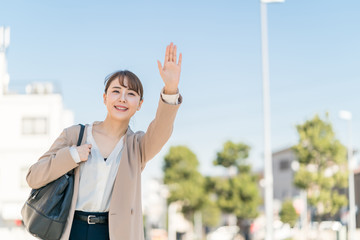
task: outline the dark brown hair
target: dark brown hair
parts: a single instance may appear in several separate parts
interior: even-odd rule
[[[111,74],[106,77],[104,82],[105,88],[105,93],[107,93],[107,91],[110,85],[113,80],[118,79],[120,85],[125,87],[138,93],[140,97],[140,100],[143,100],[143,88],[142,84],[140,80],[135,74],[130,71],[126,70],[121,70],[123,71],[118,71]],[[125,86],[125,77],[126,77],[128,85],[129,86]]]

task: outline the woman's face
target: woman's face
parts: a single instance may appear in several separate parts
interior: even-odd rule
[[[120,85],[118,79],[114,79],[110,84],[108,89],[106,94],[105,92],[103,96],[104,98],[104,103],[106,106],[108,111],[108,115],[117,120],[125,121],[129,121],[132,116],[136,113],[136,111],[140,110],[143,100],[140,100],[139,94],[135,91],[128,89],[128,81],[125,76],[124,83],[125,86]]]

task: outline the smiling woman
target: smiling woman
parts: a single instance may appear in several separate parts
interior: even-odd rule
[[[138,77],[133,73],[127,70],[123,71],[119,71],[112,74],[105,80],[106,87],[105,88],[104,98],[104,102],[107,107],[108,115],[111,114],[111,117],[116,118],[119,120],[123,119],[125,122],[130,116],[130,118],[140,109],[143,102],[143,88],[141,83]]]
[[[140,109],[143,102],[143,87],[138,77],[133,73],[127,70],[115,72],[106,78],[103,100],[107,110],[107,117],[102,121],[96,121],[85,126],[84,139],[80,146],[75,146],[79,132],[79,125],[72,126],[64,130],[51,147],[38,161],[30,167],[27,176],[29,186],[36,189],[44,186],[74,169],[74,192],[68,218],[61,239],[91,240],[123,239],[144,240],[141,203],[141,173],[147,162],[159,152],[171,135],[177,111],[183,99],[178,90],[181,68],[181,53],[177,61],[176,46],[171,43],[165,50],[165,60],[163,65],[158,61],[159,73],[165,85],[161,92],[156,116],[149,126],[146,132],[133,132],[129,126],[130,119]]]

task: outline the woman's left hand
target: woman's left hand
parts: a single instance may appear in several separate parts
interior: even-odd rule
[[[166,48],[165,58],[164,62],[164,66],[162,66],[159,60],[157,61],[160,74],[164,82],[165,86],[164,94],[176,94],[178,90],[178,86],[180,78],[181,68],[182,59],[182,55],[180,52],[178,62],[177,64],[176,46],[171,42]]]

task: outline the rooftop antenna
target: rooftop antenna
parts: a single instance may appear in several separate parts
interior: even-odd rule
[[[6,51],[10,43],[10,27],[8,27],[0,26],[0,97],[7,93],[8,91],[8,87],[10,79],[7,69]]]

